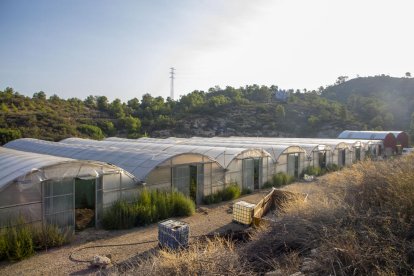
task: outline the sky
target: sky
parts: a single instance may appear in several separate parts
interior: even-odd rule
[[[105,95],[111,100],[117,98],[126,101],[135,97],[140,98],[146,93],[167,98],[170,94],[170,67],[176,68],[174,85],[175,99],[194,90],[206,90],[217,85],[223,88],[227,86],[237,87],[254,84],[263,85],[276,85],[283,89],[314,89],[334,83],[338,76],[370,76],[384,74],[402,78],[406,72],[414,72],[414,1],[410,0],[253,0],[153,0],[149,1],[67,0],[0,0],[0,90],[10,87],[22,94],[30,96],[39,91],[43,91],[49,96],[56,94],[63,98],[77,97],[83,99],[90,95]]]

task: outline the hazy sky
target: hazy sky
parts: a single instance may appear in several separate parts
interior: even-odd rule
[[[414,0],[408,0],[311,0],[172,0],[125,1],[59,0],[42,1],[32,0],[0,0],[0,89],[10,86],[26,96],[42,90],[49,96],[55,93],[63,98],[74,97],[84,98],[88,95],[104,95],[111,99],[120,98],[124,101],[148,93],[157,96],[169,97],[169,68],[174,66],[176,70],[175,92],[177,97],[195,90],[206,90],[212,86],[277,85],[282,88],[314,89],[334,82],[339,75],[346,75],[350,77],[383,74],[401,77],[408,71],[414,73]]]

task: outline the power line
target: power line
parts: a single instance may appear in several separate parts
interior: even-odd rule
[[[176,68],[172,67],[171,66],[170,71],[171,69],[170,74],[171,83],[170,88],[170,97],[173,101],[174,99],[174,82],[175,76],[174,78],[175,73],[175,69]]]

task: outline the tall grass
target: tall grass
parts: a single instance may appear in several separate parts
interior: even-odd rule
[[[203,202],[206,204],[210,204],[219,203],[219,202],[232,200],[237,198],[240,197],[242,191],[241,190],[237,183],[233,183],[221,190],[213,194],[204,197]]]
[[[64,231],[53,225],[47,225],[43,227],[27,224],[21,216],[16,221],[10,222],[8,227],[0,231],[0,260],[18,261],[34,255],[35,251],[63,245],[64,244],[70,242],[72,236],[71,235],[72,231]]]
[[[159,221],[170,217],[179,216],[189,216],[195,213],[195,204],[191,199],[178,192],[168,193],[155,190],[151,191],[144,189],[136,199],[131,202],[127,202],[124,200],[117,200],[109,209],[105,211],[102,223],[104,228],[109,229],[127,229],[132,227],[145,225]]]
[[[279,187],[289,184],[295,181],[295,178],[283,172],[280,172],[273,175],[271,181],[266,182],[263,186],[262,188]]]

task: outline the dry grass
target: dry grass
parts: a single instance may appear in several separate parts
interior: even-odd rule
[[[130,261],[127,265],[130,269],[127,270],[127,274],[142,275],[214,275],[242,275],[244,274],[239,257],[235,250],[234,243],[228,240],[221,238],[213,238],[195,242],[190,246],[188,250],[176,251],[172,251],[164,249],[151,254],[145,258],[140,258],[134,261]],[[119,267],[112,271],[114,274],[125,273]]]
[[[414,155],[385,162],[365,162],[357,164],[350,168],[327,176],[319,183],[292,186],[291,190],[297,192],[309,192],[310,196],[306,202],[295,200],[281,204],[282,214],[269,226],[269,230],[261,232],[244,250],[243,254],[248,261],[252,270],[262,272],[278,268],[288,273],[293,270],[303,269],[303,265],[298,267],[297,262],[290,264],[293,253],[313,263],[305,272],[326,275],[412,275],[414,263]],[[277,262],[269,263],[275,258]]]
[[[232,242],[221,239],[215,239],[193,244],[188,251],[174,252],[162,251],[147,258],[136,261],[126,273],[149,275],[224,275],[259,274],[277,269],[284,275],[289,275],[298,271],[314,275],[414,275],[414,154],[400,159],[381,162],[368,161],[357,164],[347,169],[324,176],[321,180],[315,183],[296,184],[288,186],[287,190],[300,193],[309,193],[306,202],[300,197],[279,201],[279,207],[273,220],[254,235],[252,241],[237,247]]]

